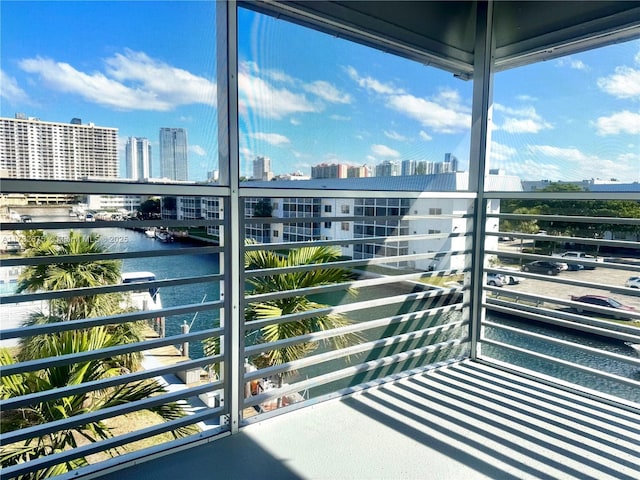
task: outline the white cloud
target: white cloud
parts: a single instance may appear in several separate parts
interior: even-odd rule
[[[635,135],[636,134],[640,134],[640,113],[636,113],[625,110],[614,114],[608,117],[599,117],[595,123],[598,135],[613,135],[623,133]]]
[[[523,159],[516,161],[499,160],[492,157],[491,168],[502,169],[506,171],[508,175],[515,175],[525,180],[529,179],[533,179],[537,180],[543,178],[560,179],[563,170],[557,164],[542,162],[528,158]]]
[[[521,94],[523,95],[518,95],[517,94],[516,99],[522,102],[535,102],[539,99],[537,97],[529,96],[531,95]]]
[[[492,140],[490,148],[491,160],[492,161],[506,160],[514,156],[518,152],[515,148],[493,141]]]
[[[239,150],[239,155],[242,157],[248,158],[255,157],[255,155],[253,151],[249,148],[245,146],[241,146]]]
[[[553,125],[543,120],[533,106],[527,106],[516,108],[506,106],[498,103],[494,103],[493,108],[494,112],[506,115],[501,125],[497,120],[493,125],[493,130],[503,130],[509,133],[537,133],[542,130],[553,128]]]
[[[400,141],[406,141],[407,139],[408,138],[395,131],[388,131],[384,130],[384,135],[393,140]]]
[[[628,152],[629,153],[624,153],[619,155],[618,158],[621,162],[625,163],[629,163],[633,162],[637,165],[639,170],[640,170],[640,153],[636,153]]]
[[[533,119],[525,119],[507,118],[505,120],[500,128],[505,131],[509,133],[537,133],[541,130],[551,128],[549,123],[543,122],[538,122]]]
[[[429,141],[433,139],[433,137],[428,134],[428,133],[424,131],[420,131],[419,134],[419,135],[422,140]]]
[[[256,132],[254,133],[250,133],[249,136],[256,139],[265,141],[270,144],[275,146],[279,146],[289,144],[290,140],[285,136],[280,134],[272,133]]]
[[[391,95],[391,94],[404,93],[402,90],[396,88],[390,84],[385,84],[371,77],[361,77],[355,68],[350,66],[346,67],[346,71],[350,78],[356,82],[361,87],[374,92],[378,94]]]
[[[510,174],[519,176],[523,179],[538,179],[543,178],[568,181],[578,178],[586,179],[597,178],[604,179],[615,178],[636,181],[640,180],[640,154],[628,153],[621,154],[614,158],[603,158],[585,153],[576,148],[571,147],[567,148],[548,145],[529,145],[525,148],[517,151],[511,147],[497,144],[492,142],[491,168],[503,168]]]
[[[569,57],[557,60],[556,65],[561,67],[566,66],[573,69],[585,71],[589,71],[589,67],[581,60],[574,59]]]
[[[357,85],[375,94],[386,98],[386,106],[417,121],[422,125],[440,133],[452,133],[467,130],[471,124],[470,109],[462,105],[459,92],[450,88],[443,89],[431,99],[417,97],[407,93],[403,89],[395,87],[392,83],[383,83],[374,78],[360,76],[356,69],[352,67],[346,67],[345,69],[350,78],[355,81]]]
[[[579,70],[589,70],[589,68],[583,61],[579,60],[572,60],[570,64],[571,68]]]
[[[286,83],[291,84],[295,84],[295,79],[287,74],[281,71],[277,70],[261,70],[266,77],[276,82]]]
[[[401,156],[399,152],[387,146],[379,144],[375,144],[371,146],[371,150],[375,156],[393,158],[397,158]]]
[[[11,105],[27,104],[31,104],[28,94],[19,86],[16,79],[8,75],[0,68],[0,97],[4,97]]]
[[[452,104],[459,105],[461,102],[461,98],[459,92],[453,89],[445,88],[440,91],[435,97],[434,99],[437,103],[446,104]]]
[[[565,148],[546,145],[530,145],[526,148],[530,153],[543,155],[547,157],[557,158],[564,161],[577,162],[583,162],[596,159],[593,157],[589,157],[579,150],[575,148]]]
[[[153,59],[143,52],[135,52],[127,49],[124,54],[117,54],[113,57],[106,60],[107,70],[111,77],[122,82],[133,82],[144,89],[152,92],[157,96],[164,99],[173,105],[199,104],[216,105],[217,96],[215,83],[184,70]]]
[[[206,156],[206,152],[204,148],[198,145],[189,145],[189,151],[199,156]]]
[[[536,118],[540,118],[536,111],[534,107],[530,106],[526,106],[517,108],[511,107],[506,106],[499,103],[493,103],[493,110],[497,112],[505,113],[507,115],[525,117]]]
[[[335,86],[325,81],[316,81],[310,84],[304,85],[304,89],[331,103],[336,103],[347,104],[351,103],[351,96],[348,94],[340,92]]]
[[[471,114],[458,108],[451,108],[439,104],[433,101],[407,94],[390,96],[387,101],[387,106],[416,120],[423,126],[428,127],[439,133],[452,133],[468,129],[471,125]]]
[[[338,121],[347,121],[351,120],[351,117],[347,116],[334,114],[329,116],[330,119]]]
[[[619,98],[636,98],[640,99],[640,70],[625,66],[620,66],[615,69],[615,73],[607,77],[599,78],[597,82],[598,87],[607,93]]]
[[[96,71],[89,73],[78,70],[69,64],[39,57],[21,60],[18,65],[26,72],[38,75],[43,83],[58,91],[79,95],[87,101],[122,110],[143,110],[168,111],[177,106],[196,103],[212,105],[216,104],[216,84],[202,77],[198,77],[189,72],[152,59],[144,53],[126,50],[124,54],[118,54],[105,60],[105,72]]]
[[[304,94],[296,93],[286,88],[279,88],[266,81],[251,74],[247,64],[242,64],[239,74],[238,81],[240,109],[244,111],[250,109],[257,114],[264,117],[279,119],[292,114],[316,112],[322,110],[320,106],[309,101]]]

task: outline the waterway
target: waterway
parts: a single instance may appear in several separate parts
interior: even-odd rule
[[[498,348],[490,347],[482,351],[489,356],[549,375],[556,376],[584,386],[616,395],[640,403],[640,393],[633,387],[583,373],[545,361]],[[485,334],[491,338],[556,357],[627,378],[640,380],[640,369],[629,364],[589,353],[581,352],[540,341],[525,338],[515,333],[486,328]],[[218,254],[201,254],[184,256],[128,259],[123,260],[123,272],[142,271],[151,271],[160,279],[187,277],[219,273]],[[548,326],[533,322],[524,323],[516,318],[490,314],[491,319],[504,324],[527,328],[532,331],[625,356],[634,356],[633,350],[623,342]],[[110,251],[140,251],[173,249],[198,245],[186,243],[165,243],[149,238],[141,232],[120,228],[78,228],[82,232],[97,231]],[[171,307],[217,300],[220,292],[218,281],[199,284],[162,288],[161,293],[164,307]],[[181,333],[181,326],[186,322],[195,331],[212,328],[219,324],[218,312],[204,311],[194,315],[177,315],[166,318],[166,335],[171,336]],[[408,286],[397,285],[362,289],[356,297],[351,298],[342,294],[315,298],[322,303],[335,304],[411,292]],[[386,306],[375,308],[375,313],[365,310],[350,316],[356,322],[393,315],[420,308],[419,303]],[[346,365],[344,361],[335,361],[300,372],[298,378],[311,377],[334,368],[342,368]],[[367,340],[379,335],[386,336],[403,331],[399,327],[392,331],[388,329],[368,332],[364,335]],[[378,370],[370,374],[358,376],[357,383],[395,372],[390,370]],[[195,358],[203,356],[201,344],[197,343],[190,345],[190,355]],[[450,313],[433,320],[440,323],[455,321],[457,313]],[[353,357],[347,363],[359,363],[373,358]],[[392,354],[397,346],[380,353]],[[420,345],[415,343],[404,345],[413,348]],[[66,231],[56,231],[57,235],[65,235]],[[463,348],[455,353],[465,353]],[[407,363],[407,367],[418,366]],[[353,378],[348,384],[354,385]]]

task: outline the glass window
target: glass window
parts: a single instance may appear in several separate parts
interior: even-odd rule
[[[0,95],[0,112],[18,112],[14,116],[0,119],[0,137],[12,142],[0,141],[0,171],[5,178],[60,180],[132,180],[138,182],[216,182],[218,175],[215,38],[215,2],[183,2],[178,9],[173,2],[46,2],[33,9],[17,2],[3,6],[1,69],[4,77],[14,88],[12,95]],[[30,31],[38,31],[37,40],[24,33]],[[48,28],[55,17],[56,29]],[[83,47],[70,50],[69,44]],[[189,35],[183,35],[188,25]]]
[[[413,176],[468,171],[473,83],[456,78],[450,73],[378,50],[245,9],[239,9],[238,23],[240,169],[242,177],[257,178],[256,168],[262,179],[274,179],[272,188],[284,187],[322,172],[323,188],[330,189],[335,182],[347,183],[376,175],[387,177],[400,175],[403,170]],[[258,182],[246,182],[247,187],[257,186]]]
[[[490,190],[502,190],[510,175],[522,180],[522,187],[525,192],[564,191],[591,191],[595,192],[638,191],[640,179],[640,114],[636,106],[640,96],[637,79],[640,74],[640,40],[635,40],[505,71],[496,74],[493,99],[492,131],[486,188]]]

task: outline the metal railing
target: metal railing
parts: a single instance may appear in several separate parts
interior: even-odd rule
[[[640,290],[625,285],[628,279],[640,272],[639,221],[636,217],[591,216],[587,202],[600,201],[604,211],[619,208],[620,201],[638,202],[623,194],[618,198],[608,194],[589,194],[589,201],[583,193],[555,194],[552,212],[545,214],[488,213],[487,222],[501,222],[499,231],[487,232],[487,236],[502,240],[486,250],[485,273],[506,276],[500,285],[485,285],[483,305],[487,311],[480,342],[482,346],[480,358],[505,365],[541,378],[546,378],[635,409],[640,401],[637,373],[640,363]],[[524,201],[550,202],[542,195],[532,193],[508,196]],[[556,265],[557,269],[535,269],[537,262]],[[519,230],[535,224],[539,232]],[[515,277],[521,281],[515,284],[507,279]]]
[[[15,314],[13,325],[2,324],[0,341],[11,343],[13,360],[5,359],[1,368],[3,381],[23,385],[11,391],[4,388],[0,407],[9,422],[35,411],[57,408],[73,399],[88,404],[153,381],[160,386],[147,396],[124,398],[117,405],[105,404],[105,408],[67,409],[63,417],[4,427],[3,455],[13,447],[43,445],[33,458],[3,468],[3,478],[26,476],[48,469],[59,472],[81,466],[88,471],[179,445],[228,433],[233,422],[241,425],[361,388],[364,384],[388,380],[394,375],[469,356],[469,315],[468,308],[471,231],[427,234],[431,222],[470,225],[473,195],[453,194],[458,213],[446,212],[441,216],[427,215],[430,198],[448,199],[448,193],[400,192],[413,206],[411,215],[317,217],[321,223],[330,222],[341,229],[333,240],[316,241],[311,246],[334,248],[341,253],[329,264],[278,265],[242,271],[237,285],[229,274],[227,239],[240,243],[241,257],[254,252],[271,252],[286,258],[293,251],[310,246],[310,242],[268,243],[245,243],[246,228],[255,222],[276,227],[310,220],[306,217],[241,218],[239,233],[232,233],[227,197],[207,197],[206,221],[174,218],[103,220],[87,223],[50,215],[56,208],[34,215],[33,223],[3,223],[2,232],[20,239],[26,250],[3,256],[2,267],[20,271],[20,285],[35,285],[0,297],[2,308]],[[115,261],[123,271],[144,270],[156,276],[143,281],[85,284],[58,289],[35,280],[60,268],[83,268]],[[126,326],[145,324],[142,336],[94,347],[48,350],[29,356],[22,355],[30,342],[97,335]],[[233,364],[232,311],[301,297],[314,302],[311,308],[264,318],[242,319],[240,357],[246,366]],[[250,288],[252,280],[316,274],[329,267],[347,273],[343,280],[256,292]],[[122,308],[65,318],[61,309],[72,301],[115,298]],[[379,245],[402,243],[408,246],[402,255],[353,259],[353,246],[365,243]],[[392,225],[407,221],[410,227],[405,234],[353,238],[354,223]],[[33,382],[87,367],[109,371],[103,374],[45,386]],[[95,232],[107,243],[89,252],[65,250],[74,232],[86,240]],[[305,332],[268,341],[259,332],[297,323],[313,325]],[[132,308],[125,300],[142,292],[157,292],[163,303],[151,309]],[[307,354],[279,363],[259,362],[270,352],[303,345]],[[166,421],[130,422],[131,416],[177,405],[177,413]],[[69,433],[89,436],[93,440],[52,449],[47,444]],[[349,320],[333,328],[317,328],[317,319],[339,315]],[[368,197],[372,192],[352,191],[338,194],[346,202]],[[239,288],[245,292],[241,304],[235,306],[226,293]],[[141,356],[142,365],[133,369],[120,360],[131,355]],[[39,182],[8,181],[5,186],[18,188],[35,187]],[[38,249],[47,238],[59,246],[41,255]],[[154,229],[173,236],[173,243],[151,237]],[[102,429],[109,434],[97,438],[90,428]],[[81,189],[93,192],[101,187],[86,183]],[[161,318],[165,336],[153,329]],[[243,198],[263,192],[247,188]],[[233,403],[239,404],[239,418],[233,418]],[[182,438],[158,435],[182,431]],[[34,313],[48,321],[31,322]],[[334,348],[333,340],[347,339]],[[184,188],[184,195],[191,194],[191,186]],[[285,196],[273,198],[283,203]],[[41,311],[30,311],[35,304]]]

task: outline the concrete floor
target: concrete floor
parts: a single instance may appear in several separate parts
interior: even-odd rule
[[[247,426],[238,434],[104,475],[101,480],[306,479],[441,479],[469,480],[482,479],[519,480],[529,479],[636,480],[640,478],[640,415],[534,382],[475,362],[467,361],[377,387],[347,397],[322,403]]]

